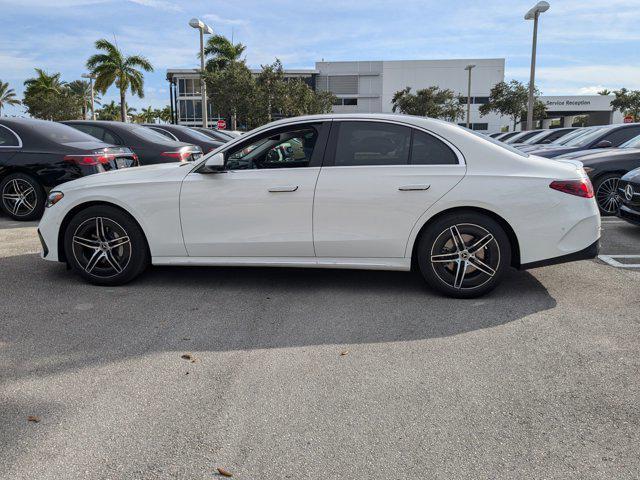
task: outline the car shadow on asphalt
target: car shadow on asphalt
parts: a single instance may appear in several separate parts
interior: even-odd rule
[[[99,287],[86,284],[61,264],[43,262],[35,254],[0,258],[0,316],[5,319],[0,329],[0,360],[4,360],[3,376],[7,379],[31,375],[45,375],[157,352],[176,351],[226,351],[299,347],[330,344],[343,345],[421,340],[447,337],[481,329],[498,327],[555,307],[556,302],[534,276],[526,272],[509,271],[502,285],[489,295],[477,299],[459,300],[443,297],[430,290],[418,275],[404,272],[260,268],[152,268],[132,284],[120,287]]]

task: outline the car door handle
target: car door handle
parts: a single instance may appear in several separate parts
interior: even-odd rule
[[[271,187],[267,190],[270,192],[293,192],[297,191],[298,187],[298,186],[289,185],[287,186],[277,186]]]
[[[401,191],[424,191],[429,189],[430,185],[421,184],[418,184],[414,185],[405,185],[397,188]]]

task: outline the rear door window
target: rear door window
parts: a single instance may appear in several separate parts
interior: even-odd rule
[[[613,147],[616,147],[639,135],[640,135],[640,127],[629,127],[616,130],[603,138],[603,140],[610,141]]]
[[[416,165],[450,165],[459,163],[458,158],[454,151],[442,141],[434,136],[418,130],[414,130],[411,151],[410,163]]]
[[[341,166],[402,165],[408,165],[411,137],[411,129],[404,126],[381,122],[349,121],[344,121],[340,123],[337,139],[334,166]]]

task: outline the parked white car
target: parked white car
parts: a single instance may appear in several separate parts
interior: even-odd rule
[[[596,256],[600,232],[600,218],[590,182],[579,163],[567,163],[530,156],[489,138],[443,121],[408,116],[367,114],[363,115],[324,115],[294,118],[272,123],[237,138],[194,163],[154,165],[96,175],[65,183],[52,191],[39,227],[45,260],[66,262],[89,282],[104,285],[122,284],[138,276],[148,265],[194,265],[314,267],[407,270],[417,267],[432,288],[455,297],[475,297],[494,288],[510,266],[522,269]]]

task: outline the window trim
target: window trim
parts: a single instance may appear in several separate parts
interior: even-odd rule
[[[162,130],[160,131],[165,132],[170,135],[171,138],[170,139],[174,141],[179,141],[177,137],[171,132],[170,131],[163,128],[154,126],[144,125],[146,127],[156,131],[158,133],[162,133],[157,130]]]
[[[425,128],[408,123],[383,119],[334,119],[328,141],[322,166],[324,167],[343,168],[383,167],[438,167],[436,168],[466,166],[466,161],[459,149],[446,139],[436,133]],[[399,165],[335,165],[335,156],[337,148],[337,139],[339,128],[341,122],[372,122],[383,123],[408,127],[411,131],[411,141],[409,155],[409,163],[413,144],[413,130],[417,130],[432,136],[443,142],[448,147],[452,150],[458,160],[458,164],[414,164],[410,163]]]
[[[14,130],[7,126],[2,124],[0,124],[0,128],[1,127],[9,131],[18,141],[18,145],[0,145],[0,148],[7,149],[20,149],[23,147],[23,143],[21,138]]]

